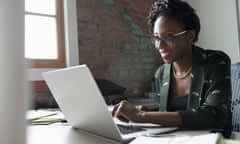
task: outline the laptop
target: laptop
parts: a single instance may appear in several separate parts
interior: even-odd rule
[[[127,123],[121,122],[115,118],[112,117],[109,108],[106,103],[87,65],[83,64],[85,65],[80,65],[51,71],[42,73],[45,80],[56,101],[66,118],[69,124],[73,127],[89,133],[111,139],[115,141],[123,142],[140,135],[155,133],[165,133],[175,131],[178,127],[163,127],[160,125],[155,124],[137,123]],[[129,132],[120,132],[121,128],[126,130]]]

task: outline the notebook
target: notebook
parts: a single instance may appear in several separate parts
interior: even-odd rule
[[[128,124],[124,124],[117,120],[112,117],[107,105],[87,65],[80,65],[66,68],[64,68],[43,73],[44,80],[45,80],[56,101],[66,118],[68,122],[72,127],[77,128],[83,131],[108,138],[117,141],[121,142],[132,138],[141,135],[152,133],[164,133],[176,130],[176,127],[162,127],[158,125],[150,124],[136,124],[132,123],[127,127]],[[126,134],[122,134],[118,126],[124,129],[135,128],[135,132]]]

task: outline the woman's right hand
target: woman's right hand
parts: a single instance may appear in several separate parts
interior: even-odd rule
[[[140,111],[148,111],[148,108],[146,106],[142,105],[136,105],[138,106],[134,106]]]
[[[138,122],[140,117],[143,113],[143,110],[141,109],[147,109],[143,106],[135,106],[129,103],[128,101],[124,100],[122,101],[116,105],[115,105],[113,109],[112,114],[113,117],[117,117],[119,120],[127,122],[131,121],[134,122]]]

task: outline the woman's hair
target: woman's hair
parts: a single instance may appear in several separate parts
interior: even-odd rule
[[[162,16],[163,17],[167,17],[171,18],[175,20],[181,24],[187,30],[196,30],[196,36],[194,40],[195,43],[198,39],[199,32],[201,27],[199,18],[194,9],[187,3],[183,1],[179,0],[156,0],[152,5],[151,9],[150,10],[148,18],[150,27],[150,32],[153,33],[154,24],[157,18]]]

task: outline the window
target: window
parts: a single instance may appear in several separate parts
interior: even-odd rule
[[[66,67],[65,49],[64,26],[64,19],[63,4],[63,0],[25,0],[25,58],[30,60],[33,68],[57,68]]]

